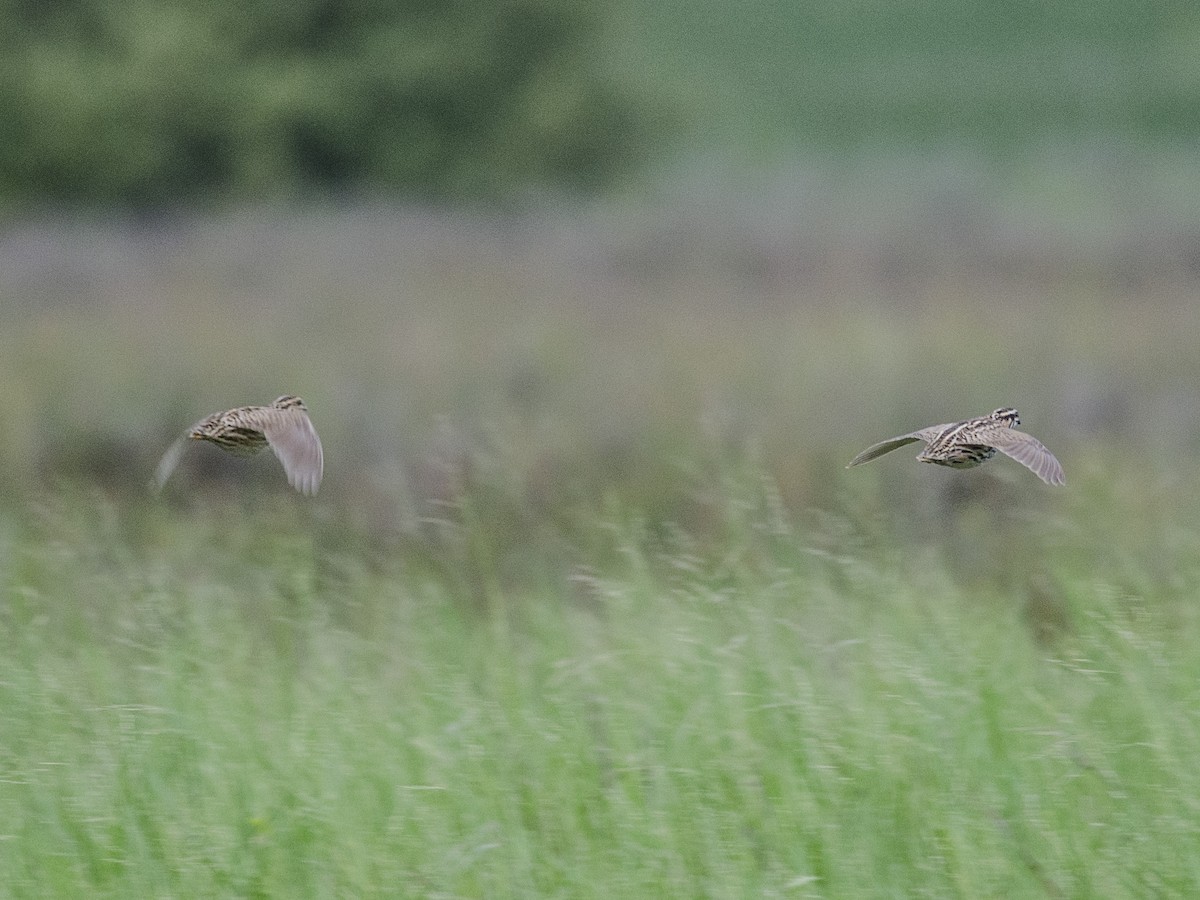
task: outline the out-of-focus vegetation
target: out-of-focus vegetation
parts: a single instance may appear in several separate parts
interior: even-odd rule
[[[384,192],[406,198],[472,200],[509,197],[540,188],[602,190],[649,158],[671,168],[720,160],[733,167],[808,154],[928,153],[949,148],[1035,169],[1043,153],[1109,158],[1165,142],[1189,149],[1200,110],[1200,18],[1188,4],[1066,2],[1037,6],[927,0],[899,4],[795,3],[784,0],[635,0],[591,5],[559,0],[465,0],[453,3],[209,3],[71,0],[50,5],[15,2],[0,4],[0,197],[9,209],[118,203],[138,207]]]
[[[970,474],[916,466],[905,452],[843,475],[843,463],[868,443],[913,427],[1010,404],[1063,460],[1072,488],[1100,470],[1136,470],[1168,493],[1174,470],[1200,455],[1200,361],[1194,351],[1200,311],[1187,285],[1186,261],[1169,248],[1120,243],[1102,256],[1063,244],[1055,267],[1039,254],[943,258],[899,229],[851,242],[800,235],[780,248],[773,234],[686,221],[443,217],[365,208],[342,214],[248,214],[240,220],[160,222],[155,227],[32,229],[10,232],[0,290],[37,303],[7,310],[0,340],[3,483],[12,495],[64,479],[97,482],[138,502],[158,455],[184,427],[208,411],[294,392],[306,398],[325,441],[329,475],[315,504],[383,542],[426,538],[425,521],[464,490],[480,489],[511,559],[612,501],[691,532],[710,534],[703,488],[720,462],[749,454],[770,474],[788,510],[837,510],[864,502],[863,490],[903,517],[934,515],[924,500],[944,490],[1005,488],[992,503],[1053,504],[1058,496],[1005,459]],[[236,460],[208,447],[194,447],[167,489],[168,503],[263,478],[272,493],[282,485],[274,460]]]
[[[651,110],[644,97],[604,65],[596,50],[605,17],[604,6],[552,0],[471,0],[444,4],[374,2],[214,3],[73,0],[49,5],[9,2],[0,7],[0,195],[9,207],[99,205],[149,206],[383,191],[418,198],[490,199],[533,187],[598,188],[645,155]]]
[[[431,571],[407,552],[377,553],[337,517],[338,491],[315,505],[284,490],[227,503],[209,484],[182,509],[66,489],[0,512],[4,678],[0,678],[0,873],[9,896],[612,896],[1194,896],[1200,888],[1196,835],[1200,605],[1200,509],[1196,466],[1163,474],[1060,443],[1072,482],[1041,500],[1027,473],[952,504],[899,545],[878,538],[885,480],[928,492],[901,464],[851,488],[861,518],[788,513],[766,470],[737,458],[711,466],[695,487],[721,540],[705,549],[681,528],[656,536],[642,514],[611,504],[596,507],[582,532],[542,530],[537,578],[506,573],[505,528],[481,483],[462,490],[428,524],[446,530],[449,566]],[[979,559],[1005,560],[1004,580],[979,578]]]
[[[701,127],[694,137],[702,150],[746,154],[824,148],[843,153],[900,146],[925,150],[953,146],[1007,160],[1050,149],[1059,151],[1082,144],[1167,141],[1190,147],[1200,110],[1200,14],[1191,4],[1132,0],[1070,0],[1049,4],[998,4],[980,0],[907,0],[901,3],[692,0],[646,0],[630,5],[637,25],[615,51],[657,83],[671,85]]]
[[[1200,260],[1195,147],[1173,141],[1196,119],[1196,16],[1187,8],[1066,2],[1039,9],[933,0],[896,5],[628,0],[615,11],[542,3],[199,8],[138,4],[6,4],[1,80],[0,191],[12,207],[91,202],[91,218],[14,216],[0,234],[0,878],[12,896],[1163,896],[1198,895],[1200,606]],[[289,490],[275,461],[192,447],[160,498],[146,488],[159,453],[201,414],[287,392],[303,395],[325,442],[327,479],[311,501]],[[1065,464],[1067,487],[1053,490],[1004,457],[968,473],[918,465],[904,450],[847,473],[844,462],[881,437],[1010,404]],[[689,143],[631,194],[585,209],[546,202],[473,213],[366,200],[329,207],[247,202],[386,186],[391,194],[478,200],[557,181],[598,186],[661,133],[641,120],[641,97],[672,98]],[[235,211],[109,217],[100,203],[142,206],[222,196]]]

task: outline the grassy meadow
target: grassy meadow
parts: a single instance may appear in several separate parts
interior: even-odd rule
[[[15,230],[7,238],[0,334],[0,578],[0,882],[4,896],[556,897],[1189,896],[1200,890],[1200,605],[1200,495],[1196,340],[1200,315],[1184,280],[1129,276],[1156,266],[1132,252],[1117,277],[1102,253],[1048,271],[1041,261],[968,269],[914,251],[897,271],[889,240],[865,241],[800,259],[758,237],[584,218],[549,223],[358,212]],[[158,455],[182,428],[208,411],[289,391],[305,397],[326,445],[327,479],[313,501],[289,492],[273,459],[235,460],[196,447],[159,498],[144,489]],[[1069,484],[1050,490],[1010,460],[963,474],[916,464],[906,450],[849,473],[843,463],[866,444],[913,427],[1008,405],[1062,458]]]
[[[1123,898],[1200,896],[1200,252],[1195,131],[1200,20],[1189,6],[1068,0],[1040,7],[924,0],[893,4],[631,0],[614,6],[590,66],[636,91],[655,110],[654,165],[591,207],[536,193],[482,212],[356,200],[192,213],[25,213],[2,199],[0,234],[0,897]],[[194,446],[159,497],[146,488],[162,450],[203,414],[288,393],[304,397],[324,443],[327,475],[315,499],[292,493],[273,458],[237,459]],[[1063,462],[1068,485],[1050,489],[1009,459],[965,473],[915,464],[913,447],[847,472],[855,452],[889,436],[1010,405]],[[77,160],[92,152],[91,127],[125,127],[70,76],[70,55],[34,48],[40,98],[14,132],[78,111]],[[249,136],[283,127],[263,109],[300,110],[306,90],[272,58],[268,73],[290,86],[243,109]],[[539,94],[545,128],[579,98],[550,72]],[[164,51],[179,27],[137,6],[138,40]],[[108,165],[142,173],[145,147],[132,138]],[[127,109],[122,79],[153,75],[119,61],[112,96]],[[187,57],[232,58],[197,36]],[[181,104],[200,126],[221,115],[205,104]],[[425,152],[418,128],[413,147],[387,145],[388,160]]]
[[[486,569],[470,593],[456,576],[428,571],[407,557],[366,556],[297,504],[206,504],[184,516],[164,509],[131,511],[98,492],[57,494],[6,525],[5,673],[0,692],[5,727],[0,864],[8,896],[606,896],[1188,896],[1200,882],[1196,853],[1198,629],[1196,519],[1154,535],[1165,547],[1157,560],[1105,559],[1087,529],[1069,523],[1121,516],[1124,500],[1099,479],[1032,524],[1045,550],[1012,560],[1033,570],[1000,583],[971,583],[928,546],[914,556],[875,542],[848,522],[824,522],[822,533],[785,518],[759,479],[724,485],[727,518],[722,558],[701,557],[686,536],[652,541],[640,520],[614,510],[598,513],[593,540],[612,553],[601,571],[545,561],[544,578],[507,586]],[[463,538],[483,555],[492,539],[484,523]]]

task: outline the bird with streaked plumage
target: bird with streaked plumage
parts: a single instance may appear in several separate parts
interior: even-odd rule
[[[178,464],[191,439],[208,441],[228,452],[241,456],[250,456],[269,446],[281,463],[290,484],[304,495],[315,495],[323,476],[323,449],[304,402],[297,396],[283,395],[267,406],[245,406],[213,414],[197,422],[167,450],[157,468],[152,485],[160,491]]]
[[[1015,408],[1004,407],[984,416],[958,422],[931,426],[875,444],[860,453],[848,464],[847,468],[862,464],[913,442],[924,441],[927,447],[915,458],[923,462],[955,468],[973,468],[992,458],[998,450],[1025,466],[1047,484],[1058,486],[1065,484],[1065,477],[1060,463],[1046,447],[1030,435],[1014,429],[1021,421]]]

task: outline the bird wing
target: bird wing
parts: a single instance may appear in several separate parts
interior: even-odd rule
[[[877,443],[858,454],[847,466],[848,468],[862,464],[908,444],[918,441],[923,441],[927,443],[933,438],[954,423],[929,427]]]
[[[188,445],[187,433],[185,433],[168,448],[159,462],[150,486],[156,493],[161,491],[169,477],[178,465]]]
[[[316,493],[323,476],[323,449],[315,428],[304,410],[296,407],[281,409],[270,407],[263,407],[255,411],[255,425],[262,430],[271,448],[280,461],[291,485],[300,492],[310,496]]]
[[[988,443],[1000,451],[1028,468],[1046,483],[1051,485],[1060,486],[1065,484],[1065,476],[1060,463],[1044,445],[1027,433],[1011,429],[1002,429],[988,436]]]
[[[196,422],[179,437],[165,452],[158,465],[151,483],[151,486],[156,493],[161,491],[172,473],[177,467],[190,443],[189,436],[198,428],[214,417],[210,416]]]

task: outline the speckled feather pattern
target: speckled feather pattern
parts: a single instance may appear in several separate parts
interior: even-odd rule
[[[320,440],[301,398],[285,394],[268,406],[245,406],[210,415],[193,425],[164,455],[157,470],[154,482],[159,490],[178,464],[189,440],[203,440],[215,444],[228,452],[243,456],[252,455],[269,446],[280,461],[290,484],[297,490],[307,495],[315,495],[323,476],[323,451]]]
[[[924,441],[927,447],[915,458],[923,462],[955,468],[973,468],[992,458],[998,451],[1021,463],[1049,485],[1065,485],[1065,477],[1060,463],[1047,448],[1029,434],[1016,430],[1015,426],[1020,424],[1019,414],[1012,407],[999,408],[988,415],[953,423],[931,426],[872,445],[854,458],[846,468],[862,464],[913,442]]]

